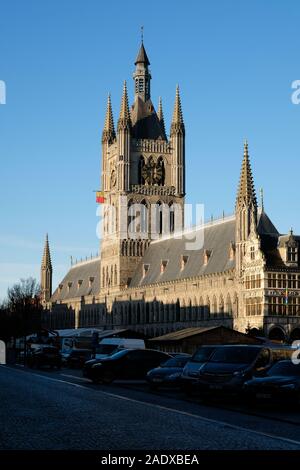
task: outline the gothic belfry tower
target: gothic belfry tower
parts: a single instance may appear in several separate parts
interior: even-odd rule
[[[140,260],[151,241],[165,235],[182,229],[184,217],[183,213],[185,189],[185,131],[178,86],[176,92],[170,139],[166,135],[162,104],[160,99],[157,113],[151,99],[151,83],[150,62],[142,41],[135,63],[135,70],[133,74],[134,88],[134,101],[131,107],[129,106],[127,86],[124,82],[118,122],[115,130],[110,95],[108,99],[105,123],[102,135],[102,173],[101,180],[105,198],[103,209],[103,226],[101,248],[101,293],[116,292],[130,285],[131,278]]]
[[[237,197],[235,210],[236,214],[236,272],[238,277],[242,276],[243,259],[245,255],[246,247],[251,231],[257,232],[257,212],[258,212],[256,196],[248,150],[247,140],[244,145],[244,155]]]
[[[50,299],[52,294],[52,266],[50,252],[48,237],[47,233],[46,237],[43,255],[41,267],[41,303],[45,306]]]

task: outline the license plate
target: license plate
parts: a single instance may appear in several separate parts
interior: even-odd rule
[[[161,383],[162,381],[162,379],[158,378],[153,378],[153,382],[156,383]]]
[[[271,394],[267,393],[257,393],[256,396],[256,398],[261,399],[269,399],[271,398]]]
[[[213,384],[208,387],[212,390],[222,390],[223,388],[223,386],[218,384]]]

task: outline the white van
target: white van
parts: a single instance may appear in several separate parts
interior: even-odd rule
[[[96,349],[95,354],[95,359],[101,359],[110,355],[116,352],[121,349],[145,349],[145,344],[144,340],[139,339],[117,338],[105,338],[100,341],[99,345]]]

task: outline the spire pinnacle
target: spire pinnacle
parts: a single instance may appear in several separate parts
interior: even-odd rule
[[[42,262],[42,268],[48,268],[52,269],[51,257],[50,252],[48,236],[48,232],[46,235],[46,236],[44,248]]]
[[[129,126],[131,126],[131,122],[130,115],[128,100],[127,88],[126,81],[124,81],[123,89],[123,93],[121,103],[120,113],[118,123],[118,129]]]
[[[257,202],[252,172],[249,156],[248,149],[248,143],[249,142],[245,141],[244,146],[244,156],[242,164],[242,168],[241,172],[238,192],[237,199],[237,206],[241,206],[244,202],[248,205],[253,204],[254,208],[257,208]]]
[[[107,141],[110,143],[115,139],[116,135],[115,136],[115,131],[113,117],[111,102],[111,98],[110,93],[108,96],[106,114],[104,127],[102,135],[102,142]]]
[[[260,191],[261,205],[261,209],[263,213],[264,211],[264,189],[262,188],[261,187]]]
[[[142,36],[141,45],[137,56],[135,61],[135,65],[139,64],[143,64],[147,68],[150,64],[144,45],[143,40],[143,33],[142,31]]]
[[[158,110],[157,114],[161,128],[164,134],[165,134],[165,127],[163,111],[162,104],[162,99],[163,98],[159,97],[159,101]]]
[[[182,111],[180,94],[179,87],[177,84],[176,90],[175,101],[173,114],[171,128],[171,135],[174,131],[183,130],[184,130],[184,124]]]

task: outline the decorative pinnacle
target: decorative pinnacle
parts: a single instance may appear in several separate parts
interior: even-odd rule
[[[181,103],[179,88],[178,84],[176,90],[175,102],[171,126],[171,134],[178,132],[180,132],[180,133],[185,131],[183,117]]]
[[[118,123],[118,130],[121,126],[121,128],[129,126],[131,126],[131,122],[130,115],[128,100],[127,88],[126,81],[124,81],[123,89],[123,93],[121,102],[121,106],[119,118]]]
[[[52,269],[52,266],[50,252],[48,236],[48,232],[46,235],[46,236],[44,248],[42,262],[42,268],[48,268]]]
[[[157,114],[161,127],[165,135],[165,127],[163,111],[162,104],[162,100],[160,96],[159,99],[158,112]]]
[[[115,131],[113,117],[111,102],[111,97],[109,93],[108,97],[106,114],[104,127],[102,135],[102,141],[107,141],[112,142],[115,138]]]
[[[173,116],[172,122],[175,123],[179,123],[183,124],[183,119],[181,103],[179,87],[179,85],[177,85],[176,90],[175,102]]]
[[[264,211],[264,191],[262,187],[260,190],[261,205],[261,209],[263,213]]]
[[[237,198],[237,206],[245,203],[248,205],[252,203],[256,209],[257,207],[257,201],[255,191],[250,161],[248,151],[248,143],[249,142],[245,141],[244,146],[244,156],[243,160],[241,173],[239,186]]]

